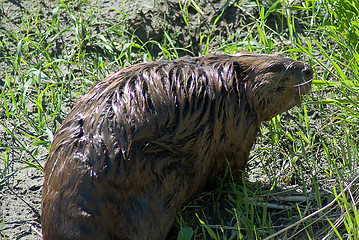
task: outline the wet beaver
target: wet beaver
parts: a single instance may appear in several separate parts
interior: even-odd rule
[[[223,175],[227,165],[227,159],[234,174],[239,170],[245,169],[250,149],[254,142],[261,123],[301,103],[301,96],[309,91],[313,74],[312,68],[307,64],[287,58],[280,54],[266,55],[244,53],[236,56],[217,55],[138,64],[124,69],[110,76],[93,87],[88,94],[81,98],[60,127],[55,135],[45,169],[42,205],[42,222],[44,239],[165,239],[182,204],[193,197],[211,178]]]

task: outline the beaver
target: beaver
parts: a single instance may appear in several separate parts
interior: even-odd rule
[[[77,102],[54,136],[50,152],[44,170],[45,175],[42,193],[42,227],[44,239],[165,239],[177,214],[185,202],[192,199],[213,178],[223,176],[227,166],[231,168],[233,174],[245,170],[250,150],[255,140],[261,123],[301,103],[301,96],[310,91],[313,72],[311,65],[288,58],[280,54],[261,54],[243,53],[236,55],[211,55],[199,57],[187,57],[171,61],[160,61],[133,65],[111,75],[97,84]]]

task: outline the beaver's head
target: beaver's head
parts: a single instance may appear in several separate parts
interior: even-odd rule
[[[270,55],[260,54],[243,53],[238,55],[238,61],[243,79],[246,97],[251,107],[257,114],[259,121],[267,121],[278,114],[288,110],[293,107],[301,104],[301,96],[309,92],[313,76],[313,71],[310,65],[305,63],[288,58],[280,54],[274,54]]]

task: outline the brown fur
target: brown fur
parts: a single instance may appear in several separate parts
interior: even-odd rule
[[[301,95],[308,92],[313,74],[311,67],[307,64],[287,58],[279,54],[263,55],[246,53],[238,56],[218,55],[147,63],[132,66],[115,73],[93,87],[91,91],[80,99],[56,133],[45,168],[42,207],[42,222],[44,239],[165,239],[179,210],[184,202],[192,198],[211,178],[222,176],[227,166],[226,159],[228,159],[233,172],[245,169],[250,149],[254,142],[261,123],[301,103]]]

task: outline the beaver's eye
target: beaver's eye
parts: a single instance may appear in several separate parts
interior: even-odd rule
[[[271,64],[268,68],[268,72],[278,72],[282,71],[282,70],[284,67],[282,63],[278,62]]]

